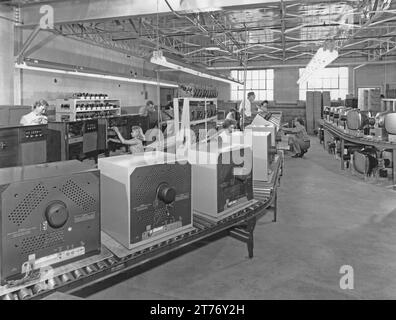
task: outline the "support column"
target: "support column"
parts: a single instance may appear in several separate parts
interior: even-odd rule
[[[345,169],[344,156],[345,140],[341,138],[340,141],[340,150],[341,166],[341,170],[344,170]]]
[[[0,5],[0,25],[0,93],[0,105],[14,105],[14,22],[7,19],[14,20],[14,12],[12,8],[5,7]]]

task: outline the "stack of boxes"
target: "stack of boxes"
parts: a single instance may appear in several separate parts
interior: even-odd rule
[[[319,122],[322,117],[323,113],[323,108],[331,105],[330,92],[328,91],[321,92],[319,91],[306,91],[306,128],[308,134],[314,134],[314,130],[320,126]]]

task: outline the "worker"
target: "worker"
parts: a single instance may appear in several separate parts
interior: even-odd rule
[[[45,116],[46,110],[49,106],[48,102],[43,99],[39,99],[41,100],[36,101],[33,106],[31,112],[22,116],[20,120],[20,124],[24,126],[32,125],[47,124],[48,120],[47,116]]]
[[[239,108],[239,112],[241,115],[241,127],[244,127],[252,122],[252,105],[255,99],[255,93],[253,92],[249,92],[247,96],[247,101],[245,98],[241,103]],[[242,118],[243,120],[242,112],[244,108],[244,122],[242,126]]]
[[[302,157],[308,150],[310,146],[310,140],[305,128],[303,118],[295,118],[294,122],[295,126],[294,128],[286,128],[282,126],[281,129],[284,133],[288,133],[290,134],[288,143],[293,149],[296,153],[291,157],[296,158]]]
[[[145,106],[142,106],[139,110],[139,115],[145,117],[149,117],[149,129],[153,128],[158,126],[158,116],[157,111],[154,105],[153,101],[149,100],[150,101],[147,101]]]
[[[265,100],[258,106],[258,114],[265,118],[264,119],[268,120],[270,119],[272,114],[268,110],[268,102],[269,101]]]
[[[121,143],[128,146],[129,148],[129,152],[133,154],[142,153],[144,152],[143,142],[145,138],[141,127],[139,126],[132,126],[131,131],[131,135],[132,139],[125,139],[120,132],[118,128],[119,127],[113,127],[109,129],[114,130],[115,134],[116,133],[119,139],[119,140],[112,138],[108,140],[114,142],[118,143]]]
[[[231,108],[229,112],[227,114],[226,119],[235,120],[236,122],[236,119],[237,115],[236,117],[237,110],[235,108]]]
[[[267,113],[268,111],[268,102],[269,101],[265,100],[259,105],[258,109],[258,113]]]

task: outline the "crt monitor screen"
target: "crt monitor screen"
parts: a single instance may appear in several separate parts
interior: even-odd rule
[[[386,131],[390,134],[396,134],[396,113],[390,113],[385,115],[385,127]]]

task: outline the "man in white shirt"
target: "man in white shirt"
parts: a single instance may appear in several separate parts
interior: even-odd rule
[[[245,117],[244,126],[245,126],[251,123],[252,119],[252,103],[254,102],[255,98],[255,93],[253,92],[249,92],[247,97],[247,101],[246,99],[241,102],[239,109],[239,111],[241,115],[241,128],[242,126],[242,112],[244,108],[244,119]]]
[[[48,122],[48,118],[44,115],[49,105],[44,99],[40,99],[39,101],[35,102],[33,106],[33,110],[29,113],[21,117],[20,122],[21,125],[25,126],[32,125],[47,124]]]

